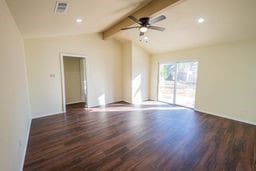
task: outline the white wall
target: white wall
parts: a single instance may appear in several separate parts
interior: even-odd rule
[[[123,67],[123,100],[129,103],[139,104],[140,103],[145,100],[149,100],[149,86],[150,66],[151,58],[150,54],[140,47],[136,45],[130,41],[127,41],[122,44]]]
[[[68,57],[64,57],[64,68],[65,86],[65,94],[66,104],[71,104],[81,102],[83,101],[82,97],[82,93],[81,84],[82,83],[81,76],[80,62],[80,58]]]
[[[122,57],[123,57],[122,61],[122,65],[123,81],[123,99],[125,102],[132,103],[132,43],[130,42],[124,42],[122,46]]]
[[[151,89],[151,98],[157,100],[157,63],[164,63],[174,61],[183,61],[198,60],[199,62],[198,80],[196,96],[196,104],[195,106],[196,110],[203,111],[207,113],[219,115],[229,118],[240,120],[248,122],[256,123],[256,117],[255,113],[256,109],[256,81],[255,77],[256,73],[256,41],[243,41],[245,42],[240,42],[220,45],[209,47],[173,52],[155,55],[152,60]]]
[[[58,113],[62,111],[61,75],[60,70],[60,52],[79,54],[84,54],[87,56],[86,61],[87,68],[88,104],[89,107],[99,105],[103,103],[108,103],[122,100],[122,74],[121,45],[118,41],[102,40],[102,36],[98,34],[83,34],[85,35],[70,36],[45,38],[31,39],[25,39],[25,46],[27,59],[31,107],[33,117],[37,117],[48,114],[54,113]],[[55,77],[50,77],[50,74],[55,74]]]
[[[23,40],[4,0],[0,0],[0,72],[1,83],[0,84],[0,154],[0,171],[16,171],[22,169],[24,156],[30,124],[30,114],[27,82],[25,60]]]
[[[150,66],[151,58],[150,54],[140,47],[134,44],[132,44],[132,99],[133,103],[141,103],[141,102],[149,99],[149,80]]]

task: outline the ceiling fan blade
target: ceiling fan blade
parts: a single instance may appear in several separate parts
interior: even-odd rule
[[[137,28],[140,28],[140,26],[136,26],[132,27],[123,28],[120,30],[125,30]]]
[[[141,24],[141,23],[138,19],[133,16],[129,16],[127,17],[136,23]]]
[[[164,31],[165,29],[166,28],[155,26],[150,26],[149,29],[157,30],[160,31]]]
[[[162,15],[160,16],[155,18],[151,20],[150,19],[150,24],[153,24],[163,20],[166,19],[166,16]]]
[[[140,32],[140,36],[143,36],[144,34],[144,32]]]

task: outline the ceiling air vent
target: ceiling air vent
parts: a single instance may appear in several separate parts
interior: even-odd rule
[[[65,13],[67,11],[68,7],[68,3],[67,2],[63,2],[57,1],[56,4],[55,9],[55,13]]]

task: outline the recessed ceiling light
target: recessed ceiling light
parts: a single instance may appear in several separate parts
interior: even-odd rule
[[[81,23],[83,20],[81,18],[77,18],[76,21],[77,23]]]
[[[205,22],[205,19],[201,17],[197,20],[199,22],[197,23],[201,23],[200,24]]]

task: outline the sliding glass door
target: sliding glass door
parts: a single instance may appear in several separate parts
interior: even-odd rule
[[[178,62],[180,63],[166,64],[160,64],[159,67],[159,74],[158,95],[158,100],[160,101],[183,106],[194,108],[195,102],[196,84],[197,78],[198,62]]]
[[[176,65],[174,64],[161,64],[159,70],[159,77],[158,94],[158,100],[163,102],[170,103],[174,103],[174,97],[175,83],[175,79]]]
[[[177,63],[176,82],[176,97],[175,104],[189,107],[194,108],[195,102],[196,85],[197,77],[198,62],[187,62],[185,63]]]

